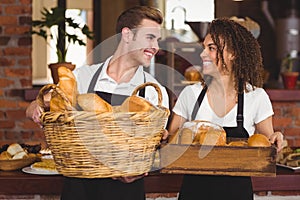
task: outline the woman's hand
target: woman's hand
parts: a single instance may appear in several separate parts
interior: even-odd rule
[[[281,151],[283,147],[283,134],[281,132],[277,131],[270,135],[269,139],[272,144],[276,144],[277,150],[277,152]]]

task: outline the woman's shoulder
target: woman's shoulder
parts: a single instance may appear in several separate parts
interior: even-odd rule
[[[251,85],[247,85],[248,93],[247,91],[246,96],[250,96],[254,98],[261,97],[268,97],[268,95],[264,88],[258,87],[252,87]]]

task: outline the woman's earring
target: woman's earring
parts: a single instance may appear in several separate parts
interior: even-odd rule
[[[224,62],[222,66],[224,68],[226,68],[226,64]]]

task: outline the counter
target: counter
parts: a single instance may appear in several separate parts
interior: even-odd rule
[[[32,194],[49,195],[59,195],[61,192],[63,184],[63,177],[59,175],[35,175],[23,173],[22,171],[0,171],[0,181],[1,185],[0,190],[0,195],[28,195]],[[277,167],[277,173],[276,177],[253,177],[252,179],[254,192],[269,191],[300,191],[300,171],[297,172],[279,167]],[[183,175],[161,174],[157,172],[149,173],[149,176],[145,177],[145,187],[146,193],[177,193],[179,190]]]

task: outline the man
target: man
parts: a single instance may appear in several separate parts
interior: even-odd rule
[[[159,84],[151,75],[143,70],[143,66],[149,66],[152,58],[158,51],[158,41],[161,36],[160,30],[163,19],[162,14],[157,9],[144,6],[136,6],[125,11],[118,17],[116,29],[120,40],[117,48],[113,56],[109,57],[105,62],[87,67],[80,67],[74,71],[78,86],[79,93],[95,92],[101,97],[112,105],[120,105],[132,92],[138,85],[147,82],[153,82]],[[124,177],[113,179],[109,178],[95,179],[66,178],[61,198],[64,200],[83,200],[87,199],[116,200],[140,200],[145,198],[143,175],[131,177]],[[41,111],[36,102],[32,102],[26,111],[26,115],[38,123]],[[157,93],[153,87],[147,87],[146,89],[139,92],[140,96],[144,97],[151,102],[156,105],[158,100]],[[163,99],[162,104],[164,107],[168,107],[168,96],[165,88],[159,85],[162,92]]]

